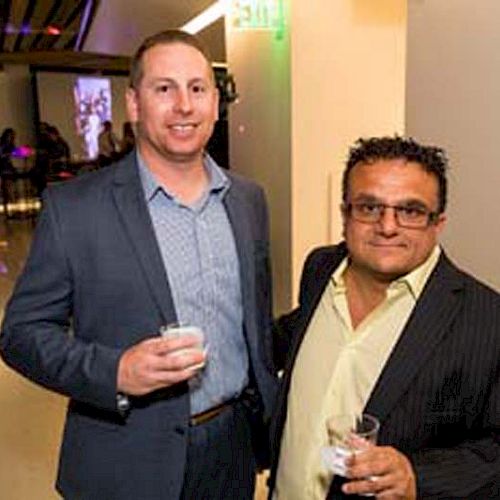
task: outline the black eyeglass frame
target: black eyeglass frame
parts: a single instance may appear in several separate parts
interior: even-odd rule
[[[368,202],[350,202],[343,205],[343,210],[356,221],[367,224],[377,224],[382,220],[386,209],[394,209],[395,219],[399,227],[410,229],[424,229],[436,223],[439,217],[439,212],[431,211],[426,207],[422,206],[402,205],[391,205],[382,203]],[[369,220],[365,218],[359,218],[359,214],[354,216],[353,209],[357,206],[369,206],[378,209],[378,215],[376,220]],[[420,223],[415,224],[404,222],[402,223],[400,218],[402,213],[408,210],[418,210],[422,212],[422,216],[427,217]]]

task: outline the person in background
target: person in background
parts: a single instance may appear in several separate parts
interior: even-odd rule
[[[58,181],[70,176],[69,172],[71,156],[70,148],[67,142],[62,136],[58,128],[45,122],[41,122],[38,129],[36,159],[34,167],[31,172],[31,175],[40,197],[47,184],[47,181],[54,180]]]
[[[46,130],[47,136],[47,145],[46,143],[48,157],[52,162],[61,164],[55,170],[62,169],[70,160],[71,155],[69,146],[66,140],[62,137],[58,128],[54,126],[49,125]]]
[[[48,130],[52,127],[49,123],[43,121],[39,123],[37,130],[36,145],[36,156],[34,168],[32,170],[32,175],[33,181],[37,189],[38,196],[40,197],[47,184],[51,163],[49,156],[49,152],[51,148],[52,140]]]
[[[14,189],[13,182],[17,176],[17,172],[12,161],[12,155],[16,148],[15,139],[16,141],[16,134],[14,129],[9,127],[4,129],[0,137],[0,189],[2,196],[2,203],[4,215],[8,216],[8,206],[13,197]]]
[[[5,128],[0,136],[0,173],[10,173],[16,171],[11,161],[11,157],[16,148],[15,139],[16,141],[16,134],[14,129],[9,127],[10,128]]]
[[[102,130],[102,125],[101,118],[98,111],[98,99],[93,99],[92,95],[85,106],[85,116],[83,122],[84,123],[83,130],[83,136],[85,144],[85,148],[87,159],[92,160],[98,159],[99,153],[99,146],[98,139],[99,135]]]
[[[399,137],[360,139],[351,150],[343,176],[341,210],[344,241],[338,245],[317,248],[307,257],[302,274],[298,308],[277,320],[278,358],[286,366],[272,427],[271,497],[276,500],[337,499],[371,495],[381,499],[463,499],[486,500],[500,497],[500,295],[453,265],[438,241],[446,222],[447,182],[447,160],[444,150]],[[326,418],[338,414],[354,415],[371,414],[381,422],[378,445],[368,445],[366,450],[347,459],[347,480],[332,476],[321,463],[321,448],[328,445]]]
[[[0,337],[0,353],[7,364],[36,383],[70,397],[57,477],[57,489],[64,498],[98,500],[253,499],[257,459],[265,460],[266,438],[261,435],[271,414],[275,391],[271,346],[271,288],[267,207],[263,190],[254,183],[219,168],[204,151],[218,114],[218,95],[211,66],[204,46],[193,36],[181,31],[165,31],[149,37],[141,44],[132,61],[130,87],[126,95],[128,115],[137,133],[136,150],[116,164],[44,190],[43,208],[27,263],[7,307]],[[157,333],[175,321],[202,328],[206,341],[206,350],[194,349],[200,340],[192,335],[176,339],[166,338]]]
[[[98,137],[99,154],[98,159],[100,166],[106,166],[110,164],[114,161],[119,150],[119,142],[113,130],[113,126],[111,121],[107,120],[102,123],[102,129]]]
[[[16,148],[15,142],[16,134],[14,129],[9,127],[10,128],[5,128],[0,136],[0,155],[5,156],[10,156]]]

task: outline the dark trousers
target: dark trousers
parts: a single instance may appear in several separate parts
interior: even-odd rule
[[[181,500],[219,500],[228,499],[249,500],[253,499],[254,493],[256,467],[254,455],[252,451],[251,432],[247,412],[239,401],[226,409],[214,419],[189,429],[189,440],[186,469]]]

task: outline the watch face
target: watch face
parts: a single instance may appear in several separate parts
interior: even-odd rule
[[[118,393],[116,397],[117,407],[118,411],[122,413],[128,411],[130,407],[130,402],[127,396],[121,393]]]

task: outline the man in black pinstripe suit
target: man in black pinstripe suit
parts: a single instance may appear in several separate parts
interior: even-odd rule
[[[303,270],[298,308],[278,320],[278,359],[286,369],[273,425],[273,459],[270,482],[270,498],[281,500],[356,498],[366,494],[386,499],[500,499],[500,295],[452,265],[437,241],[444,226],[447,191],[446,171],[447,161],[444,150],[399,137],[360,139],[351,150],[344,175],[342,212],[345,242],[339,245],[319,248],[310,253]],[[324,420],[333,413],[359,414],[363,412],[376,416],[381,423],[378,442],[348,460],[347,480],[332,476],[321,463],[320,450],[328,441]]]

